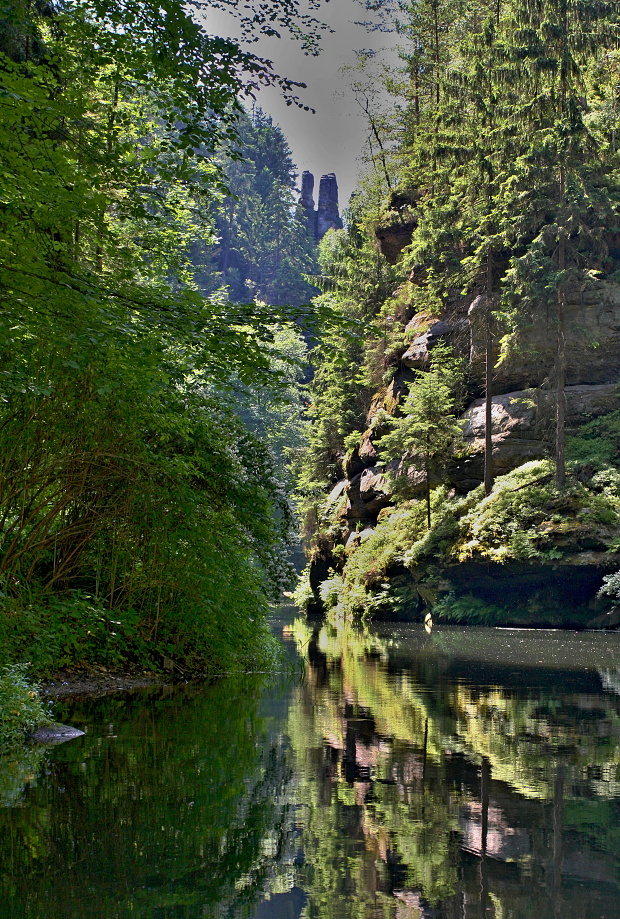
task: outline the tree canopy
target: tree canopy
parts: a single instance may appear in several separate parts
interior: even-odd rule
[[[36,633],[41,647],[63,646],[63,622],[81,614],[82,628],[65,645],[67,662],[131,656],[156,664],[163,656],[188,666],[235,667],[265,646],[264,615],[268,598],[277,596],[287,574],[281,551],[289,526],[286,502],[268,446],[249,430],[222,394],[240,381],[246,386],[278,385],[273,373],[275,328],[300,316],[283,294],[263,300],[230,297],[225,287],[203,290],[194,262],[196,245],[216,246],[218,209],[229,193],[225,160],[238,152],[244,121],[241,104],[258,84],[278,85],[292,103],[298,87],[232,40],[207,34],[197,18],[211,7],[229,7],[255,35],[287,30],[309,52],[316,50],[317,21],[300,13],[298,2],[262,3],[253,8],[226,2],[184,5],[175,0],[140,3],[112,0],[61,3],[23,0],[4,8],[0,25],[0,441],[0,580],[7,612],[3,619],[8,657],[19,658]],[[286,177],[289,196],[293,170],[280,140]],[[50,649],[38,663],[52,667],[59,660]],[[33,613],[16,618],[9,612],[28,603]]]

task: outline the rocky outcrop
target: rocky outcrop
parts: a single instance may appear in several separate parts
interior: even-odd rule
[[[606,281],[598,283],[585,291],[572,291],[569,295],[566,310],[566,346],[567,362],[566,379],[568,385],[597,384],[615,382],[620,379],[620,285]],[[528,324],[513,335],[507,355],[494,370],[494,392],[503,393],[541,385],[553,375],[557,346],[556,320],[554,308],[541,307]],[[484,378],[485,333],[483,297],[474,300],[469,309],[470,348],[469,359],[473,376],[482,387]],[[495,360],[499,358],[499,333],[496,337]]]
[[[391,491],[387,479],[381,467],[373,467],[365,470],[362,474],[360,480],[360,495],[368,511],[375,517],[383,508],[391,504]]]
[[[547,390],[529,389],[496,396],[492,398],[493,448],[493,466],[496,475],[502,475],[531,460],[542,458],[550,452],[554,434],[555,394]],[[477,399],[463,416],[463,438],[466,454],[450,463],[448,474],[450,481],[462,492],[469,491],[481,482],[484,474],[485,424],[484,399]],[[589,385],[566,387],[566,419],[569,426],[576,427],[585,420],[599,417],[620,408],[620,398],[616,384]]]
[[[506,617],[503,625],[584,627],[593,615],[588,611],[610,560],[602,552],[586,552],[555,562],[530,564],[513,560],[502,564],[480,560],[464,562],[442,571],[442,592],[462,596],[472,596],[484,602],[515,610],[513,618]],[[575,559],[580,559],[581,563],[575,564]]]
[[[418,373],[428,369],[433,348],[442,340],[467,362],[468,405],[461,418],[463,436],[446,468],[436,471],[431,487],[445,483],[453,489],[449,496],[468,493],[483,482],[485,441],[485,356],[487,336],[487,301],[483,295],[465,297],[457,290],[448,299],[440,316],[428,310],[411,315],[420,298],[416,286],[424,281],[422,265],[392,294],[388,328],[396,332],[382,353],[384,370],[392,374],[371,401],[363,435],[343,466],[347,478],[342,485],[336,530],[348,556],[361,544],[360,531],[371,533],[374,526],[392,512],[390,473],[396,470],[407,474],[403,493],[412,498],[422,497],[428,488],[423,471],[406,468],[406,458],[396,457],[384,467],[386,458],[377,447],[386,428],[384,413],[396,417]],[[503,476],[526,463],[553,455],[556,411],[555,370],[557,351],[556,312],[553,305],[542,305],[507,339],[506,330],[490,317],[493,346],[492,413],[493,476]],[[589,523],[561,509],[541,524],[541,559],[521,569],[516,561],[490,565],[484,561],[461,563],[446,573],[447,588],[458,595],[472,593],[487,603],[499,602],[511,593],[511,578],[515,585],[515,605],[525,590],[531,624],[541,624],[545,605],[556,610],[592,599],[610,565],[620,561],[611,558],[611,550],[617,543],[617,531],[593,530]],[[586,289],[568,291],[566,310],[566,423],[568,435],[589,421],[620,410],[620,283],[601,279]],[[402,219],[376,231],[383,252],[392,264],[399,259],[416,223]],[[596,469],[587,458],[568,472],[575,482],[588,483]],[[608,616],[603,627],[614,627],[617,621]],[[390,568],[386,579],[393,583],[396,576]]]
[[[312,173],[308,171],[304,171],[302,175],[302,185],[300,199],[300,205],[305,210],[314,211],[315,205],[313,194],[315,181]]]
[[[413,234],[417,224],[415,220],[409,220],[383,226],[377,227],[375,231],[375,235],[378,241],[380,250],[385,257],[389,264],[394,265],[398,262],[402,252],[411,242]]]
[[[415,335],[411,344],[402,356],[401,360],[405,367],[422,370],[428,366],[429,355],[435,345],[441,340],[449,342],[464,324],[452,322],[445,319],[438,319],[425,313],[421,313],[414,317],[405,329],[405,334],[409,336]]]
[[[342,229],[343,224],[339,211],[338,187],[336,175],[332,173],[323,175],[320,180],[319,189],[318,206],[315,210],[314,196],[314,175],[308,171],[304,171],[302,175],[302,186],[299,202],[305,216],[310,233],[314,238],[316,242],[320,241],[329,229]]]
[[[302,175],[302,184],[299,202],[300,206],[303,211],[309,235],[316,240],[316,216],[314,196],[314,183],[315,185],[314,175],[308,171],[304,171]]]
[[[339,213],[338,186],[335,174],[331,173],[321,177],[320,181],[317,214],[317,240],[322,239],[329,229],[342,229],[343,223]]]
[[[566,378],[568,386],[605,384],[619,381],[620,374],[620,284],[606,281],[598,283],[586,291],[573,291],[566,308],[566,343],[567,363]],[[417,313],[405,328],[405,339],[408,345],[401,358],[403,365],[415,369],[426,369],[433,346],[441,339],[452,345],[468,360],[471,376],[479,391],[484,388],[486,331],[485,324],[486,299],[479,295],[468,304],[458,305],[451,314],[439,317],[423,312]],[[553,377],[557,348],[556,317],[553,307],[541,307],[531,321],[512,334],[500,362],[500,343],[505,331],[494,327],[493,382],[494,393],[503,394],[551,383]]]

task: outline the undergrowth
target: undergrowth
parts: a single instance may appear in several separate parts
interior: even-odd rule
[[[136,609],[124,610],[121,615],[94,598],[79,591],[71,591],[61,595],[34,595],[27,605],[5,596],[0,602],[0,666],[7,667],[28,659],[33,674],[42,678],[61,670],[78,671],[82,670],[151,671],[172,670],[178,675],[194,673],[217,673],[269,668],[275,664],[278,651],[264,618],[231,617],[217,621],[205,603],[202,609],[188,605],[183,619],[173,622],[163,617],[158,624],[144,619]]]
[[[28,679],[28,665],[22,664],[3,668],[0,672],[0,755],[4,755],[14,750],[26,740],[28,734],[40,726],[51,722],[48,706],[40,699],[36,686]]]
[[[566,489],[559,492],[555,485],[553,464],[548,460],[532,461],[497,479],[490,495],[486,497],[481,486],[464,496],[457,496],[443,485],[432,493],[432,528],[427,530],[424,500],[407,500],[378,522],[373,532],[364,542],[348,551],[348,560],[338,584],[325,585],[325,598],[351,616],[374,617],[409,614],[413,619],[420,604],[434,607],[445,620],[494,624],[507,615],[498,608],[470,598],[438,600],[442,592],[442,572],[458,563],[482,561],[498,564],[512,562],[553,564],[570,554],[586,550],[613,553],[620,547],[620,471],[610,466],[597,467],[574,463],[569,466]]]

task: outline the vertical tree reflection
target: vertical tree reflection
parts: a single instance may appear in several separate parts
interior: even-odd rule
[[[548,672],[541,660],[540,636],[533,638],[532,663],[518,671],[510,661],[502,668],[466,646],[467,653],[446,652],[447,635],[412,630],[403,642],[330,621],[319,632],[314,626],[312,654],[307,662],[307,679],[293,696],[287,724],[295,757],[304,861],[300,882],[309,896],[304,919],[500,919],[537,919],[564,915],[569,901],[572,919],[620,918],[620,817],[618,771],[620,767],[620,698],[603,690],[599,676],[583,669],[570,655],[557,673]],[[301,620],[295,626],[299,647],[307,646],[308,632]],[[456,644],[458,629],[449,638]]]

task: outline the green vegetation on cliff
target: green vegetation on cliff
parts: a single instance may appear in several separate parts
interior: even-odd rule
[[[355,219],[329,243],[332,260],[324,265],[323,289],[338,291],[351,316],[364,322],[363,335],[335,358],[326,350],[316,350],[313,445],[302,478],[334,489],[324,506],[306,489],[311,560],[304,594],[311,605],[338,604],[354,614],[419,616],[433,606],[443,615],[484,621],[587,622],[604,574],[617,567],[620,531],[616,436],[620,372],[617,329],[620,211],[617,96],[620,19],[615,4],[557,0],[511,0],[486,6],[461,0],[450,5],[376,3],[402,41],[402,70],[388,74],[385,86],[397,95],[391,116],[380,119],[384,156],[355,200]],[[374,245],[392,287],[373,286],[374,299],[354,293],[368,270],[364,252]],[[509,590],[511,572],[524,589]],[[348,296],[342,297],[342,277],[347,278]]]

